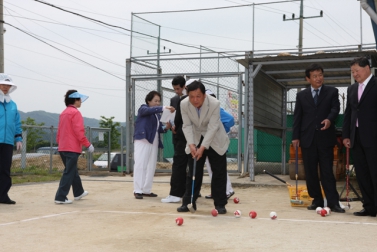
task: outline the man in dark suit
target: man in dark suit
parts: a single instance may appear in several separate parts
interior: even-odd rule
[[[339,113],[340,107],[338,96],[338,89],[328,86],[323,85],[324,80],[323,69],[319,64],[312,64],[305,70],[306,80],[310,83],[311,87],[302,91],[297,94],[294,116],[292,143],[295,148],[301,146],[302,153],[307,186],[309,195],[313,198],[312,204],[308,206],[308,210],[314,210],[318,207],[324,207],[324,202],[321,189],[322,184],[327,200],[327,206],[334,212],[344,213],[345,211],[339,206],[339,195],[336,189],[336,181],[333,172],[333,149],[336,142],[335,126],[334,122]],[[318,174],[318,164],[320,172],[320,180]]]
[[[186,140],[182,131],[182,119],[180,113],[178,115],[180,101],[185,91],[185,87],[186,81],[183,76],[177,76],[173,78],[172,83],[173,88],[176,94],[172,99],[171,97],[170,105],[176,109],[176,115],[172,129],[172,132],[174,151],[172,170],[170,185],[171,186],[169,195],[165,198],[161,199],[162,203],[179,203],[185,192],[186,174],[186,169],[188,161],[188,156],[185,152]]]
[[[367,58],[363,57],[354,59],[351,63],[351,72],[356,82],[349,87],[347,91],[347,104],[344,116],[343,129],[343,142],[346,147],[352,149],[355,169],[357,179],[363,199],[363,208],[361,211],[352,213],[356,216],[376,216],[377,208],[377,84],[377,80],[371,73],[370,64]]]

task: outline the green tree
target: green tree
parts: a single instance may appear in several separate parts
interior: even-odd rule
[[[43,126],[44,124],[45,123],[41,123],[37,124],[33,118],[27,117],[26,121],[21,121],[23,131],[27,132],[27,139],[26,148],[27,152],[33,151],[43,143],[43,137],[44,133],[43,129],[36,127],[26,127],[23,125],[36,126]]]
[[[101,116],[101,119],[99,123],[101,129],[102,128],[110,128],[111,130],[110,136],[111,148],[112,150],[121,148],[120,147],[119,140],[120,134],[119,130],[120,124],[119,122],[115,122],[112,120],[116,117],[105,118],[107,117]],[[109,136],[108,133],[105,133],[104,136],[104,143],[108,143]]]

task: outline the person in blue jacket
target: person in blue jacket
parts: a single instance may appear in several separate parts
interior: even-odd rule
[[[143,197],[157,197],[157,195],[151,192],[157,160],[158,148],[163,148],[163,147],[160,137],[160,133],[164,133],[171,128],[171,124],[167,123],[165,129],[160,121],[161,115],[164,109],[168,109],[172,113],[176,110],[171,106],[160,106],[161,100],[161,94],[156,91],[150,91],[145,98],[145,103],[139,108],[137,118],[135,123],[134,142],[134,169],[133,173],[134,185],[134,195],[136,199],[143,199]]]
[[[12,183],[10,172],[12,162],[13,148],[16,141],[16,150],[22,150],[22,133],[20,117],[16,104],[9,95],[12,92],[18,88],[13,82],[10,76],[0,72],[0,203],[5,204],[15,204],[17,203],[9,198],[8,193],[11,187]]]

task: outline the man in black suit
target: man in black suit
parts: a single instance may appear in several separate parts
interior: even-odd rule
[[[171,97],[170,105],[176,109],[176,115],[173,128],[172,126],[174,152],[172,169],[172,173],[170,183],[171,188],[169,195],[165,198],[161,199],[162,203],[179,203],[185,192],[186,174],[186,169],[188,161],[188,156],[185,152],[186,140],[182,131],[182,121],[179,107],[180,101],[185,91],[185,87],[186,81],[183,76],[177,76],[173,78],[172,85],[174,90],[176,94],[172,99]]]
[[[336,181],[333,172],[333,149],[336,142],[335,126],[334,122],[340,111],[340,105],[338,97],[338,89],[328,86],[323,85],[324,80],[323,69],[319,64],[312,64],[305,71],[307,81],[312,86],[302,91],[297,94],[294,115],[292,143],[295,148],[301,146],[302,153],[307,186],[309,195],[313,198],[312,204],[308,206],[308,210],[314,210],[318,207],[324,207],[324,202],[321,189],[322,184],[327,200],[327,206],[334,212],[344,213],[346,211],[339,206],[339,195],[336,188]],[[318,174],[318,164],[320,172],[320,180]]]
[[[370,64],[367,58],[363,57],[354,59],[351,63],[351,72],[356,82],[347,88],[347,104],[344,116],[343,129],[343,144],[348,148],[352,148],[355,170],[357,179],[363,199],[363,208],[361,211],[352,213],[356,216],[370,216],[375,217],[377,210],[377,79],[371,73]]]

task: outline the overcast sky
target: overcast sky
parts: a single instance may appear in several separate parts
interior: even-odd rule
[[[115,117],[116,121],[125,122],[125,60],[130,57],[130,39],[131,13],[199,9],[249,4],[253,1],[235,0],[230,1],[220,0],[102,0],[46,0],[46,2],[75,13],[113,25],[124,29],[107,26],[46,5],[33,0],[4,0],[4,16],[6,32],[4,38],[5,72],[11,75],[18,88],[11,96],[17,104],[20,111],[27,112],[41,110],[59,114],[65,107],[63,100],[65,92],[69,89],[76,89],[89,97],[80,110],[85,117],[100,119],[100,116]],[[253,15],[253,8],[249,7],[193,12],[182,12],[136,15],[161,26],[161,37],[182,44],[202,46],[221,51],[251,51],[253,40],[255,51],[278,49],[284,50],[297,48],[299,21],[283,21],[283,14],[299,16],[299,2],[259,5],[255,6],[255,33],[252,37]],[[360,3],[356,0],[304,0],[304,16],[318,16],[321,9],[324,13],[322,18],[304,19],[304,48],[352,45],[375,43],[369,15],[362,11],[362,37],[360,19]],[[133,56],[156,52],[157,48],[155,41],[133,44]],[[194,49],[162,41],[161,48],[171,49],[173,53],[198,52]],[[158,34],[156,26],[137,23],[134,18],[134,27],[154,36]],[[273,1],[257,0],[254,3],[265,3]]]

